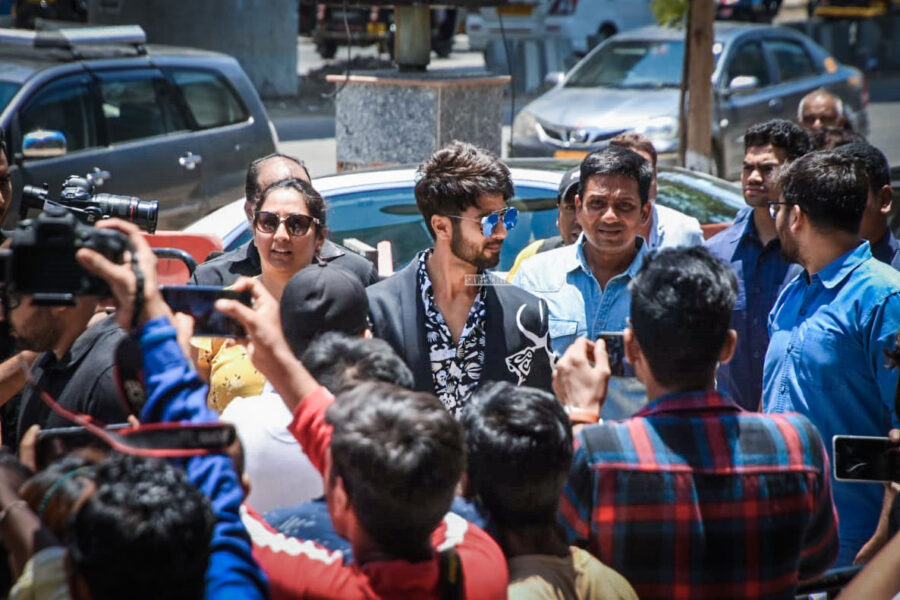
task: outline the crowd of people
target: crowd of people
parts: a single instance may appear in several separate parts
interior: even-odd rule
[[[506,236],[518,223],[511,172],[495,154],[458,140],[439,149],[419,166],[415,198],[433,243],[393,276],[380,280],[372,264],[328,239],[326,205],[301,161],[278,153],[260,158],[247,168],[245,208],[252,240],[197,267],[190,282],[248,293],[252,302],[218,299],[215,308],[242,324],[246,338],[194,337],[191,317],[171,312],[157,285],[155,256],[136,225],[113,219],[95,225],[128,237],[133,259],[118,263],[86,247],[75,254],[82,269],[107,282],[111,297],[82,296],[68,306],[49,306],[8,286],[3,289],[0,378],[3,453],[0,460],[0,589],[14,599],[343,598],[468,599],[793,598],[798,584],[815,579],[831,567],[870,563],[845,592],[851,598],[889,597],[900,590],[899,504],[894,486],[835,480],[831,439],[836,435],[900,437],[896,407],[898,377],[889,360],[900,329],[900,248],[888,225],[893,195],[887,158],[852,130],[839,99],[820,89],[802,100],[796,122],[772,120],[747,129],[741,183],[746,204],[729,227],[706,240],[698,220],[657,203],[657,151],[641,134],[620,134],[563,176],[557,201],[559,236],[528,244],[505,279],[494,274]],[[219,422],[233,424],[238,438],[226,448],[152,450],[128,441],[130,429]],[[119,435],[50,437],[47,431],[87,420],[128,426]],[[143,394],[123,384],[123,356],[137,355]],[[628,373],[613,378],[608,334],[621,341]],[[0,213],[10,205],[5,145],[0,144]]]

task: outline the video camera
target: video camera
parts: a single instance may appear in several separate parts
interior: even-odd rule
[[[136,198],[106,194],[93,194],[94,186],[92,174],[85,177],[71,176],[66,179],[58,201],[49,200],[47,187],[24,186],[21,212],[27,213],[28,208],[42,208],[42,213],[38,217],[21,221],[12,232],[10,249],[0,251],[0,260],[4,284],[4,300],[8,307],[17,295],[31,295],[33,303],[39,305],[74,305],[77,296],[90,295],[104,296],[109,292],[107,284],[102,280],[87,273],[74,258],[79,248],[93,249],[114,262],[121,263],[129,244],[126,237],[118,231],[97,229],[92,226],[97,220],[113,217],[125,219],[152,233],[156,228],[158,205],[157,201],[143,201]]]
[[[142,229],[152,234],[156,229],[158,217],[158,202],[141,200],[135,197],[106,194],[94,194],[94,173],[83,177],[71,175],[64,181],[58,200],[50,200],[47,186],[24,186],[22,193],[22,202],[20,210],[20,218],[26,218],[28,208],[45,209],[50,205],[56,204],[64,207],[77,217],[81,222],[90,225],[101,219],[113,217],[120,218],[132,222]]]

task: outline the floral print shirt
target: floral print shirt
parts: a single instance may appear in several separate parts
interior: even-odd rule
[[[485,323],[485,288],[481,287],[471,308],[458,343],[454,344],[451,333],[434,299],[433,287],[426,268],[426,262],[432,250],[420,252],[418,259],[418,285],[424,309],[425,334],[428,348],[435,394],[449,412],[458,418],[471,393],[480,382],[485,355],[486,340]]]

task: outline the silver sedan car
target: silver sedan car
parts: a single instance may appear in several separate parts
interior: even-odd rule
[[[510,152],[511,156],[552,156],[574,158],[605,145],[610,138],[625,131],[645,134],[654,144],[664,165],[675,161],[678,141],[678,108],[684,51],[684,31],[654,26],[619,34],[605,41],[563,76],[553,88],[524,107],[514,119]],[[795,120],[800,99],[812,90],[823,87],[843,99],[845,112],[854,128],[861,133],[868,134],[868,94],[864,77],[858,69],[842,65],[806,36],[787,28],[733,23],[716,23],[714,32],[713,113],[713,153],[718,176],[730,179],[739,177],[743,154],[743,135],[748,126],[774,118]]]

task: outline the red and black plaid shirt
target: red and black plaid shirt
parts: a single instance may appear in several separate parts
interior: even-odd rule
[[[574,539],[628,579],[642,600],[688,598],[791,598],[798,579],[811,579],[827,569],[838,555],[837,516],[832,502],[827,456],[817,429],[799,414],[766,415],[744,411],[729,399],[711,391],[665,396],[651,403],[631,419],[585,427],[576,437],[575,457],[561,507],[564,525]]]

